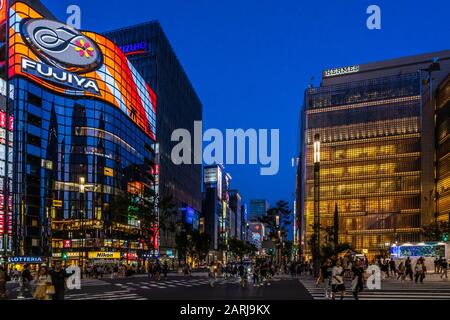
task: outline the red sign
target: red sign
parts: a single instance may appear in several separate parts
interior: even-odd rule
[[[63,243],[63,248],[72,248],[72,240],[64,240]]]

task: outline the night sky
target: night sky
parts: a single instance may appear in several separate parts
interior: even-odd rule
[[[82,10],[82,29],[100,32],[152,20],[159,20],[204,106],[204,128],[280,129],[280,170],[277,176],[265,177],[259,176],[259,166],[226,166],[232,177],[232,187],[240,190],[245,200],[256,198],[267,198],[272,204],[281,198],[291,203],[294,199],[296,170],[291,166],[291,158],[296,157],[299,149],[299,117],[304,91],[310,81],[311,77],[315,77],[314,84],[319,85],[322,70],[332,68],[428,52],[450,49],[449,37],[450,23],[449,15],[450,7],[448,0],[425,1],[413,0],[380,1],[352,0],[314,1],[286,0],[157,0],[41,0],[61,20],[66,21],[66,7],[71,4],[78,4]],[[366,8],[372,4],[380,5],[382,12],[382,30],[368,30],[366,26]]]

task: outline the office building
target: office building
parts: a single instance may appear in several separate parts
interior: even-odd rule
[[[306,90],[301,128],[302,132],[301,192],[300,205],[302,218],[303,248],[306,255],[311,255],[313,228],[316,218],[322,228],[333,225],[335,208],[338,207],[339,225],[339,242],[351,244],[357,251],[373,256],[389,249],[390,245],[397,242],[416,242],[421,240],[421,227],[436,220],[433,206],[434,182],[434,110],[429,93],[430,84],[434,89],[450,68],[450,51],[439,52],[341,68],[337,68],[324,71],[320,87],[311,87]],[[321,243],[324,244],[324,232],[321,232]],[[436,58],[439,59],[440,68],[436,68]],[[431,72],[433,81],[428,81]]]
[[[194,121],[202,121],[202,105],[195,91],[182,67],[161,26],[158,22],[150,22],[128,27],[105,33],[105,36],[118,45],[144,79],[154,90],[158,98],[157,121],[159,164],[159,192],[162,197],[172,195],[176,204],[180,209],[178,217],[174,218],[173,223],[182,221],[184,212],[194,210],[197,217],[200,213],[202,204],[202,166],[191,164],[175,165],[171,159],[171,152],[176,143],[171,141],[171,136],[174,130],[183,128],[188,130],[193,138],[194,134]],[[175,250],[175,235],[169,229],[161,232],[161,252],[163,256],[166,250]]]
[[[254,200],[250,200],[249,215],[249,220],[253,221],[257,221],[261,218],[265,216],[267,212],[270,207],[268,201],[264,199],[252,199]]]
[[[450,74],[441,84],[439,87],[438,94],[436,100],[436,143],[437,177],[436,210],[438,214],[438,220],[441,221],[449,222],[450,210]]]
[[[2,166],[2,186],[3,232],[11,229],[11,237],[2,243],[8,255],[36,257],[35,261],[63,260],[67,263],[84,265],[99,262],[143,264],[148,254],[158,248],[156,227],[137,207],[137,202],[149,192],[154,191],[157,178],[156,131],[156,95],[117,46],[111,41],[96,33],[78,30],[59,22],[37,1],[12,1],[10,11],[8,66],[8,107],[2,106],[2,117],[6,122],[2,128],[2,161],[8,160],[10,166]],[[61,42],[57,50],[47,34],[57,34]]]

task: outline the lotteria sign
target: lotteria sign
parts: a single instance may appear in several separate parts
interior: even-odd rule
[[[45,259],[41,257],[29,256],[16,256],[12,257],[9,257],[8,260],[9,263],[44,263]]]
[[[8,77],[22,76],[52,91],[68,96],[93,97],[113,105],[120,109],[125,113],[152,138],[156,140],[156,96],[154,92],[132,65],[120,48],[108,39],[96,33],[81,31],[62,23],[48,19],[26,3],[16,2],[10,8],[10,24]],[[132,46],[140,49],[143,44]]]

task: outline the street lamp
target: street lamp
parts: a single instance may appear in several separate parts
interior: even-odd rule
[[[422,71],[428,72],[429,98],[430,107],[433,108],[434,115],[436,114],[436,106],[433,102],[433,80],[432,73],[441,70],[441,67],[439,62],[439,58],[433,58],[431,63],[428,67],[424,69],[420,69],[420,87],[421,85],[420,92],[422,96],[422,78],[421,80]],[[436,172],[434,178],[434,184],[433,188],[430,192],[430,208],[434,202],[435,207],[434,213],[435,223],[435,229],[436,235],[438,232],[438,206],[439,196],[437,190],[437,183]],[[434,116],[434,124],[436,128],[436,117]],[[434,197],[431,196],[434,192]],[[435,167],[438,165],[435,163]]]
[[[316,275],[319,269],[320,259],[320,149],[321,145],[320,138],[320,134],[316,133],[314,137],[314,232],[316,239],[316,246],[314,256],[314,266]]]

